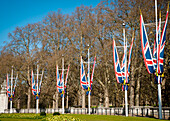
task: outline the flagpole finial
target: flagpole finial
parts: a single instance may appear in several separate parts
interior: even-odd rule
[[[134,37],[134,32],[133,30],[132,37],[133,39]]]
[[[161,9],[159,13],[159,18],[161,18]]]
[[[139,9],[140,11],[140,15],[142,15],[141,9]]]
[[[168,1],[167,11],[169,11],[169,5],[170,1]]]

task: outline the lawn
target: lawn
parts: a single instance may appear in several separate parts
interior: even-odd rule
[[[142,117],[131,117],[117,116],[103,115],[87,115],[73,114],[67,114],[67,115],[75,117],[83,120],[90,121],[159,121],[159,119],[150,118]]]
[[[67,114],[53,117],[52,114],[47,114],[46,118],[44,117],[38,116],[35,114],[2,114],[4,115],[0,115],[0,121],[43,121],[41,120],[46,121],[50,120],[54,121],[55,120],[64,121],[62,120],[67,121],[65,120],[74,121],[74,120],[71,119],[79,119],[77,120],[76,121],[82,120],[83,121],[159,121],[159,119],[150,118],[142,117],[128,117],[120,116],[100,115],[88,115],[72,114]]]

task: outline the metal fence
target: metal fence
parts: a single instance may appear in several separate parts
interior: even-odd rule
[[[143,117],[158,118],[159,108],[157,107],[153,108],[149,107],[132,107],[134,108],[129,108],[128,112],[129,116]],[[122,107],[117,107],[113,108],[92,108],[90,109],[90,113],[94,115],[120,115],[124,116],[125,114],[125,109]],[[86,108],[67,108],[69,109],[65,109],[65,113],[74,114],[88,114],[88,109]],[[12,109],[12,112],[15,113],[36,113],[36,109]],[[170,119],[170,108],[165,107],[163,108],[162,109],[162,119]],[[55,109],[49,108],[51,109],[39,109],[38,111],[39,113],[43,112],[48,113],[52,113],[57,112],[62,113],[62,108]],[[4,110],[4,113],[10,113],[10,111],[11,110],[8,109]]]

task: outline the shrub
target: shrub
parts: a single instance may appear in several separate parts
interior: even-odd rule
[[[40,115],[41,116],[46,116],[46,113],[45,112],[41,112]]]
[[[53,116],[57,115],[61,115],[60,114],[59,112],[55,112],[54,111]]]
[[[48,116],[41,120],[44,121],[83,121],[81,120],[78,118],[77,118],[70,116],[62,115],[58,115],[60,116]]]

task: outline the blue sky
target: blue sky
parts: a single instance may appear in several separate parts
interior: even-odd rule
[[[51,11],[57,11],[59,8],[63,14],[71,14],[76,8],[77,7],[83,5],[88,6],[92,5],[94,7],[102,0],[0,0],[0,47],[4,46],[5,45],[4,41],[7,42],[9,41],[8,37],[8,33],[14,31],[17,26],[23,26],[28,24],[29,23],[34,23],[40,21]]]

